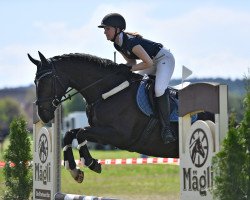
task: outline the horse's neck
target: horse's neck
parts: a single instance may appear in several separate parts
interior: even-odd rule
[[[70,79],[70,83],[69,87],[71,87],[75,89],[82,94],[82,95],[86,100],[89,104],[94,102],[100,98],[102,94],[108,91],[119,84],[120,83],[125,79],[122,77],[109,70],[106,73],[105,70],[98,70],[98,67],[93,66],[89,67],[82,64],[80,65],[72,66],[71,68],[69,67],[62,67],[61,69],[66,76]]]

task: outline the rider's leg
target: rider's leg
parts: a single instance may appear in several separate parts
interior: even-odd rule
[[[175,60],[172,54],[167,50],[163,48],[160,51],[153,60],[155,65],[156,65],[156,70],[155,89],[155,93],[156,97],[159,97],[163,95],[168,87],[170,80],[174,71],[175,65]],[[159,56],[159,60],[158,58]]]
[[[159,117],[161,124],[161,136],[165,144],[176,141],[176,137],[174,131],[173,132],[170,126],[170,111],[169,94],[167,90],[166,90],[165,94],[164,94],[161,96],[156,98],[157,100],[157,105]]]
[[[167,50],[166,49],[162,49],[157,55],[154,61],[156,65],[156,69],[155,92],[156,97],[159,116],[162,128],[161,135],[163,139],[164,143],[168,143],[172,142],[176,140],[176,137],[170,126],[170,110],[169,93],[167,90],[168,85],[171,78],[174,70],[175,62],[173,55]]]

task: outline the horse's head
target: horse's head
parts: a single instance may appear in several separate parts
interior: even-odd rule
[[[39,52],[40,61],[33,58],[28,54],[29,60],[37,66],[37,70],[35,78],[36,92],[36,104],[38,107],[38,114],[41,119],[44,123],[47,123],[54,118],[54,112],[62,97],[67,89],[67,87],[66,86],[61,84],[60,77],[56,73],[55,68],[51,60],[47,59]]]
[[[196,143],[194,149],[195,147],[196,152],[200,154],[204,159],[205,155],[205,152],[200,139],[199,137],[197,140],[196,138]]]

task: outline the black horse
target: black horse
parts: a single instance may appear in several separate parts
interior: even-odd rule
[[[77,169],[72,152],[71,144],[73,139],[77,139],[79,144],[78,147],[81,159],[84,164],[97,173],[101,173],[101,167],[97,160],[92,158],[88,150],[86,143],[88,141],[104,144],[109,144],[121,149],[157,157],[179,158],[178,138],[175,142],[164,144],[161,138],[160,131],[160,123],[151,124],[151,130],[149,127],[152,118],[142,113],[139,109],[136,102],[136,95],[142,76],[134,73],[129,74],[124,72],[119,65],[109,60],[86,54],[72,54],[57,56],[47,59],[39,52],[40,61],[33,58],[28,54],[29,59],[37,66],[37,71],[35,79],[37,98],[38,113],[42,121],[46,123],[54,118],[54,112],[58,104],[62,102],[63,97],[69,88],[73,88],[82,94],[86,101],[88,106],[87,114],[90,126],[71,130],[66,133],[64,137],[64,157],[65,163],[70,170],[72,175],[78,182],[82,182],[83,178],[81,171]],[[102,95],[127,80],[130,82],[130,86],[114,95],[104,100]],[[178,137],[178,122],[172,122],[171,127]],[[144,130],[148,128],[152,131]]]

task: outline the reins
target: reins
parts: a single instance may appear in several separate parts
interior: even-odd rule
[[[69,99],[71,100],[72,97],[82,92],[83,92],[88,89],[99,83],[108,78],[111,76],[115,75],[116,74],[120,72],[114,72],[114,73],[107,75],[104,77],[98,80],[83,88],[77,91],[72,94],[70,94],[66,97],[64,99],[60,100],[58,105],[65,101]],[[63,96],[65,96],[72,90],[74,89],[72,87],[70,90],[66,91],[65,95]]]

